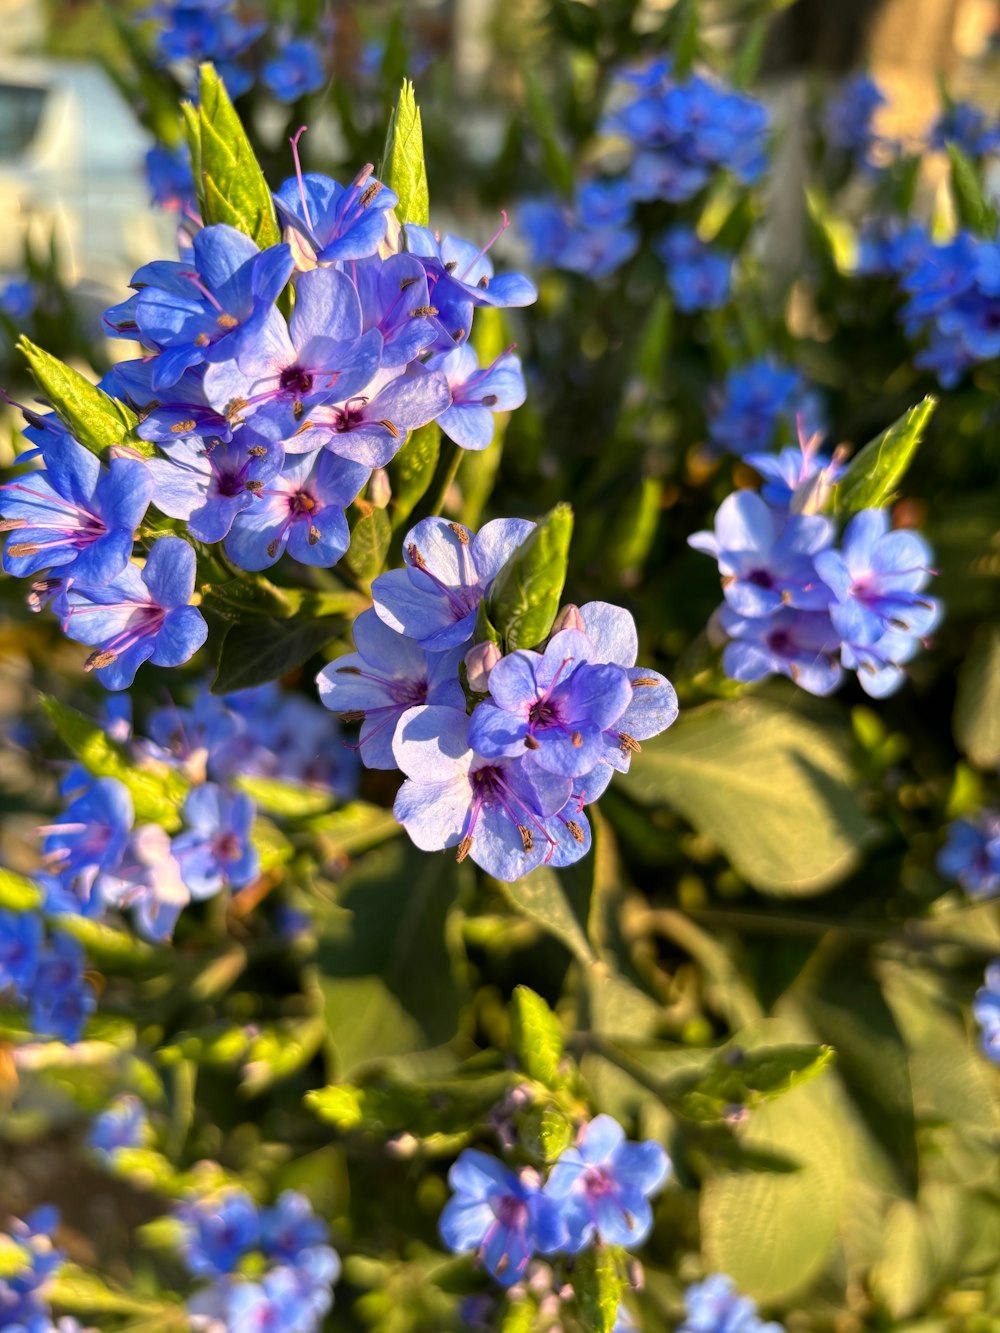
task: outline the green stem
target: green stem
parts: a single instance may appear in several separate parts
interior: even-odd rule
[[[456,478],[463,454],[463,449],[452,442],[449,450],[442,450],[438,460],[428,493],[434,497],[426,511],[420,513],[420,518],[442,514],[447,495]],[[422,512],[426,507],[420,506]]]

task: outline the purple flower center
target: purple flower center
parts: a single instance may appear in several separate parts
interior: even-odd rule
[[[560,721],[557,709],[550,699],[543,698],[531,706],[528,716],[530,724],[543,728],[558,725]]]
[[[281,390],[297,397],[308,394],[313,388],[314,379],[312,374],[304,368],[296,364],[286,368],[281,372],[279,382]]]
[[[504,1195],[492,1203],[494,1213],[501,1225],[510,1229],[521,1229],[526,1225],[528,1213],[527,1205],[524,1201],[513,1195]]]
[[[793,656],[795,651],[795,644],[789,633],[785,630],[776,630],[768,635],[767,640],[768,647],[779,656],[789,657]]]
[[[241,843],[236,834],[231,831],[227,831],[219,836],[213,841],[212,849],[217,859],[221,861],[233,861],[238,859],[241,854],[242,848]]]
[[[338,433],[346,433],[363,424],[365,419],[364,412],[369,400],[364,396],[359,396],[348,400],[343,407],[334,410],[333,429]]]
[[[305,489],[292,493],[288,500],[288,507],[290,515],[295,518],[309,517],[319,506],[319,502]]]
[[[239,495],[245,490],[244,477],[244,469],[233,470],[220,473],[217,480],[218,491],[221,496],[231,498]]]
[[[770,590],[774,584],[773,578],[770,572],[764,569],[755,569],[750,572],[747,577],[747,581],[760,588]]]
[[[603,1166],[589,1166],[585,1172],[583,1178],[584,1188],[589,1195],[596,1197],[600,1197],[614,1193],[615,1187],[614,1179]]]

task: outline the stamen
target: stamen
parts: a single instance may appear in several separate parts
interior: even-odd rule
[[[428,317],[437,315],[439,311],[437,307],[430,305],[425,305],[413,309],[410,313],[411,317]]]
[[[537,751],[540,747],[540,743],[530,734],[525,737],[524,742],[525,748],[532,751]]]
[[[20,518],[0,521],[0,532],[14,531],[27,525],[27,520]]]
[[[387,419],[382,419],[378,423],[386,429],[394,439],[400,438],[400,432],[393,422]]]
[[[399,285],[400,291],[402,292],[420,280],[415,276],[413,276],[402,280]]]
[[[407,552],[413,565],[419,570],[426,571],[427,567],[426,562],[420,552],[415,543],[411,543],[407,548]]]
[[[623,732],[619,732],[619,748],[623,754],[641,752],[641,745],[631,736],[627,733]]]
[[[321,534],[318,528],[313,525],[310,525],[308,531],[307,538],[309,546],[315,545],[321,540]]]
[[[219,315],[216,322],[222,328],[228,331],[238,326],[239,320],[231,314],[224,313]]]
[[[528,827],[518,824],[517,827],[522,839],[523,848],[526,853],[530,853],[534,847],[534,840],[532,832]]]
[[[655,678],[649,677],[641,677],[634,679],[631,683],[633,688],[640,687],[656,687],[659,683]]]
[[[460,524],[453,522],[449,522],[448,526],[458,538],[462,545],[466,546],[469,544],[470,538],[468,531]]]
[[[84,664],[84,670],[88,671],[101,668],[111,664],[116,660],[118,654],[111,650],[105,649],[103,650],[96,650],[89,656]]]
[[[9,544],[6,553],[9,557],[17,558],[22,557],[32,556],[38,553],[41,548],[38,543],[26,542]]]
[[[382,189],[382,184],[377,181],[373,181],[364,191],[361,196],[359,202],[362,208],[368,207],[374,200]]]
[[[583,744],[583,737],[579,731],[573,731],[570,735],[571,742],[574,748],[581,748]]]
[[[197,425],[195,419],[188,419],[177,423],[170,427],[170,432],[178,435],[187,433],[193,431]]]
[[[313,224],[309,213],[304,186],[304,182],[298,148],[298,144],[301,137],[307,130],[308,126],[301,126],[290,141],[304,219],[309,229],[313,231]]]
[[[481,404],[488,407],[492,407],[496,405],[498,401],[498,396],[495,394],[486,394],[481,400]]]
[[[575,821],[569,819],[566,823],[566,827],[576,842],[581,843],[586,839],[581,826]]]
[[[267,449],[261,445],[255,445],[248,448],[248,453],[250,457],[259,458],[267,457]]]
[[[268,556],[273,559],[277,556],[280,539],[274,539],[268,544],[267,551]]]
[[[255,496],[260,496],[263,490],[263,482],[259,480],[249,480],[244,483],[245,489]]]
[[[467,835],[459,844],[458,847],[456,860],[460,863],[466,859],[472,847],[473,840],[471,835]]]
[[[500,237],[510,224],[506,211],[501,208],[501,216],[502,220],[501,225],[485,245],[473,258],[463,271],[462,278],[467,273],[479,259],[483,258]]]

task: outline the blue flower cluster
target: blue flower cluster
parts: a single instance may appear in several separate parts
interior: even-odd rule
[[[768,117],[762,103],[697,74],[679,81],[673,77],[668,63],[662,60],[621,75],[616,105],[603,121],[604,132],[625,139],[630,149],[629,167],[622,177],[590,177],[578,184],[571,207],[549,198],[527,201],[520,212],[520,225],[536,264],[553,266],[597,280],[615,271],[636,253],[641,235],[636,224],[636,205],[660,200],[675,204],[695,198],[722,169],[748,185],[760,179],[767,165]],[[689,226],[675,226],[661,239],[657,248],[668,267],[668,277],[679,309],[686,312],[718,307],[728,299],[733,255],[704,245]]]
[[[157,143],[146,153],[145,168],[152,204],[169,212],[175,212],[200,225],[189,151],[187,145],[183,143],[172,147]]]
[[[133,542],[150,506],[186,525],[187,537],[200,544],[222,543],[227,557],[245,570],[263,570],[285,554],[304,565],[330,567],[346,552],[350,537],[344,510],[404,443],[409,431],[433,421],[461,448],[484,449],[492,439],[494,414],[518,406],[526,395],[519,361],[509,350],[482,368],[467,341],[476,307],[524,305],[536,299],[533,285],[518,273],[495,276],[485,248],[417,226],[399,227],[392,210],[398,200],[365,169],[349,187],[315,174],[290,179],[274,197],[290,240],[261,252],[251,239],[225,224],[199,230],[186,259],[148,263],[134,275],[135,294],[104,316],[111,330],[142,343],[151,354],[116,365],[100,386],[136,410],[139,436],[157,447],[151,459],[119,445],[105,467],[54,418],[29,415],[25,434],[45,466],[0,487],[0,508],[9,539],[2,565],[18,577],[49,571],[33,589],[33,605],[52,604],[69,636],[94,648],[86,664],[108,689],[126,689],[143,661],[174,667],[188,660],[207,638],[206,621],[193,604],[197,556],[189,541],[174,535],[151,538],[161,520],[146,520],[144,562],[133,559]],[[294,311],[287,320],[277,305],[290,280],[294,280]]]
[[[688,1287],[684,1295],[685,1317],[679,1328],[679,1333],[782,1333],[782,1326],[776,1323],[761,1321],[756,1305],[752,1299],[737,1292],[731,1278],[722,1274],[715,1274]]]
[[[149,715],[149,738],[133,737],[130,754],[139,771],[151,762],[176,769],[192,784],[181,811],[183,828],[171,838],[158,824],[137,824],[128,787],[114,778],[95,778],[75,766],[61,785],[69,803],[58,818],[41,830],[44,872],[37,876],[49,915],[101,918],[110,910],[134,910],[137,927],[148,939],[169,939],[181,911],[190,902],[249,885],[259,874],[259,855],[253,841],[256,804],[233,783],[238,776],[272,778],[320,788],[344,799],[354,794],[357,765],[353,753],[342,746],[336,721],[314,703],[272,685],[219,697],[202,692],[193,707],[165,706]],[[85,957],[75,942],[57,931],[48,945],[37,915],[0,911],[0,990],[7,985],[29,1010],[33,1031],[74,1041],[95,1001],[82,976]],[[115,739],[128,740],[130,725],[125,708],[107,722]]]
[[[575,1145],[566,1150],[550,1169],[546,1183],[529,1167],[515,1173],[489,1154],[473,1149],[463,1151],[448,1173],[453,1192],[441,1216],[439,1227],[444,1244],[455,1253],[475,1252],[487,1270],[507,1288],[521,1280],[534,1254],[576,1254],[596,1243],[636,1247],[644,1242],[653,1226],[649,1198],[663,1187],[672,1166],[661,1144],[651,1140],[638,1143],[626,1141],[622,1127],[611,1116],[599,1115],[580,1130]]]
[[[11,1333],[72,1333],[78,1326],[74,1320],[63,1320],[54,1326],[43,1289],[63,1264],[64,1254],[53,1245],[53,1236],[59,1224],[59,1215],[55,1208],[47,1206],[38,1209],[24,1220],[11,1218],[7,1226],[7,1240],[12,1243],[12,1254],[4,1246],[4,1266],[0,1276],[0,1328]]]
[[[858,275],[895,278],[906,298],[899,316],[908,339],[924,342],[914,359],[916,365],[934,372],[943,387],[952,389],[973,366],[1000,356],[1000,325],[996,317],[997,299],[1000,294],[1000,242],[960,230],[949,240],[936,243],[922,223],[903,224],[893,219],[881,219],[869,224],[862,232],[857,269]]]
[[[96,996],[84,975],[86,964],[84,951],[76,941],[57,929],[47,935],[41,916],[33,913],[17,913],[0,908],[0,993],[27,1009],[32,1033],[70,1043],[79,1040],[86,1020],[96,1006]],[[61,903],[48,893],[45,905],[49,911],[58,911]]]
[[[254,76],[243,57],[266,31],[266,23],[246,23],[240,18],[235,0],[157,0],[140,17],[155,24],[154,44],[155,56],[160,64],[174,68],[185,82],[201,62],[212,62],[223,78],[232,96],[240,96],[253,86]]]
[[[867,74],[859,73],[846,80],[825,105],[823,117],[823,129],[827,144],[848,155],[864,168],[873,167],[875,151],[882,141],[874,128],[874,119],[880,107],[885,105],[887,100],[877,84]]]
[[[740,456],[771,450],[784,441],[783,436],[794,439],[800,434],[810,438],[821,426],[821,413],[817,400],[798,371],[771,358],[763,358],[732,368],[711,396],[708,413],[709,439],[717,450]]]
[[[1000,1065],[1000,959],[996,959],[987,968],[985,976],[985,984],[976,994],[972,1007],[973,1016],[981,1028],[980,1042],[983,1053],[993,1062]]]
[[[992,809],[981,810],[973,819],[957,819],[949,826],[947,842],[938,855],[937,866],[942,875],[957,882],[970,897],[985,900],[1000,896],[1000,813]]]
[[[180,1254],[191,1276],[211,1282],[187,1304],[194,1329],[220,1329],[233,1333],[254,1329],[273,1329],[288,1333],[315,1333],[333,1302],[333,1287],[340,1273],[340,1258],[329,1244],[326,1224],[314,1212],[303,1194],[285,1190],[273,1206],[260,1208],[242,1189],[231,1187],[177,1206],[175,1212],[185,1229]],[[257,1261],[252,1266],[261,1274],[253,1281],[243,1276],[242,1266],[249,1257]]]
[[[721,663],[729,678],[748,683],[781,673],[814,695],[828,695],[840,685],[844,669],[855,671],[865,692],[879,698],[895,691],[905,678],[903,669],[940,618],[940,603],[923,592],[932,573],[930,547],[916,532],[891,530],[888,511],[866,509],[852,516],[836,548],[834,523],[821,514],[831,480],[829,465],[807,445],[775,455],[753,455],[746,458],[767,480],[762,495],[746,489],[730,495],[717,510],[714,530],[693,534],[688,544],[718,560],[724,599],[717,623],[727,639]]]
[[[661,60],[623,75],[624,96],[605,119],[605,130],[625,138],[633,153],[627,174],[634,200],[643,201],[663,200],[674,204],[689,200],[705,188],[719,171],[726,171],[744,184],[753,184],[763,176],[768,162],[769,115],[761,102],[698,73],[678,80],[666,62]]]
[[[981,108],[969,103],[956,102],[948,105],[932,126],[929,135],[929,146],[939,151],[945,151],[949,143],[956,145],[965,155],[973,159],[981,158],[996,152],[1000,149],[1000,123],[990,122]]]
[[[473,644],[478,610],[499,571],[532,530],[532,523],[514,519],[493,520],[477,534],[439,517],[419,522],[404,538],[404,568],[382,574],[372,582],[373,610],[361,614],[354,626],[356,652],[333,661],[317,678],[325,706],[362,721],[361,760],[372,768],[399,768],[406,775],[393,811],[418,847],[432,851],[457,846],[459,861],[468,856],[494,877],[511,882],[541,865],[566,866],[588,852],[591,834],[583,808],[603,792],[615,771],[626,771],[641,742],[665,729],[677,718],[676,692],[661,674],[635,665],[639,646],[634,621],[625,610],[605,603],[563,608],[543,652],[520,650],[503,655],[493,643]],[[470,717],[460,674],[463,658],[472,707]]]

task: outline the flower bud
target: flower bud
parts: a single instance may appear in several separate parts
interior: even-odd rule
[[[578,607],[573,604],[567,604],[560,609],[553,623],[550,633],[552,635],[564,630],[569,629],[585,632],[585,626],[583,618]]]
[[[502,654],[496,644],[485,642],[472,647],[465,655],[465,663],[469,688],[475,693],[487,693],[489,673],[501,658]]]
[[[392,494],[390,481],[385,468],[377,468],[372,473],[368,488],[368,498],[377,509],[385,509],[389,503]]]

